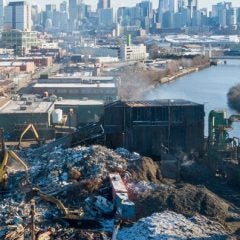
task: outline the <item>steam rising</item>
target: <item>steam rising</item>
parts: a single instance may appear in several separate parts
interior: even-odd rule
[[[238,84],[230,88],[228,94],[227,93],[228,103],[229,107],[236,111],[240,112],[240,84]]]

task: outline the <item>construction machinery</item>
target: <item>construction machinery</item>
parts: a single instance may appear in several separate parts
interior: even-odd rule
[[[38,196],[43,200],[47,202],[49,202],[55,204],[59,210],[60,210],[62,215],[61,218],[65,220],[79,220],[84,217],[84,212],[82,208],[72,210],[65,207],[63,203],[58,199],[53,196],[46,194],[42,192],[37,188],[33,188],[31,192]]]
[[[28,167],[24,162],[14,151],[6,149],[4,138],[4,130],[0,128],[0,155],[1,159],[0,166],[0,186],[1,188],[5,188],[7,183],[8,175],[8,171],[7,166],[10,158],[14,160],[22,165],[25,171],[29,170],[28,169]]]
[[[21,143],[22,145],[23,138],[27,133],[27,132],[31,130],[33,134],[36,141],[37,141],[38,145],[41,145],[41,143],[39,135],[34,125],[33,124],[29,124],[23,131],[20,136],[18,144],[18,148],[21,148]]]
[[[226,173],[223,173],[224,165],[227,161],[236,162],[234,163],[239,164],[240,160],[240,146],[239,139],[235,137],[230,137],[229,133],[232,129],[233,122],[240,122],[240,115],[233,115],[227,118],[227,113],[224,111],[220,111],[212,110],[209,114],[209,122],[208,151],[208,158],[214,165],[216,172],[221,175]]]

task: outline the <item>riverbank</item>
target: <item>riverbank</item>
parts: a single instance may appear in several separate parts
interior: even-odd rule
[[[164,84],[169,83],[176,80],[181,77],[185,76],[192,73],[200,71],[209,67],[210,67],[210,62],[208,62],[208,63],[194,67],[186,68],[177,72],[176,73],[171,75],[171,76],[164,77],[160,79],[159,84],[158,82],[157,86]]]
[[[148,66],[142,63],[135,64],[131,66],[126,66],[119,68],[115,74],[121,78],[121,83],[119,87],[119,98],[123,100],[137,99],[141,99],[145,97],[146,93],[153,90],[157,88],[163,84],[172,82],[179,78],[184,76],[201,70],[209,67],[210,65],[209,60],[204,59],[200,59],[190,60],[183,60],[179,61],[171,60],[165,62],[163,66],[160,67]]]

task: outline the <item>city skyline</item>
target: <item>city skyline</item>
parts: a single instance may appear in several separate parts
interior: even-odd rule
[[[111,0],[112,4],[113,7],[128,6],[133,6],[137,3],[141,2],[143,0],[130,0],[132,1],[126,0],[122,0],[120,4],[119,1],[115,0]],[[224,2],[220,0],[199,0],[198,3],[200,8],[206,7],[210,8],[213,5],[219,2]],[[26,0],[33,5],[36,4],[40,4],[38,5],[44,6],[45,4],[49,4],[49,1],[47,0],[36,0],[34,1]],[[98,0],[85,0],[84,2],[91,5],[95,8],[96,8]],[[232,2],[235,7],[240,6],[240,4],[239,0],[233,0],[229,1]],[[59,5],[60,3],[64,1],[65,0],[52,0],[51,3]],[[154,8],[157,8],[158,4],[158,0],[152,0],[152,1]],[[11,1],[11,0],[8,0],[7,0],[5,4]],[[16,0],[12,0],[13,1],[18,1]],[[66,0],[67,2],[69,1],[67,0]]]

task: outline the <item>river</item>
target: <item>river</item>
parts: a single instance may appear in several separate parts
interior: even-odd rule
[[[195,102],[200,103],[205,105],[205,135],[207,135],[207,120],[209,111],[215,109],[221,109],[226,110],[229,116],[235,112],[228,107],[227,100],[227,93],[230,87],[240,82],[240,60],[228,60],[226,65],[222,64],[205,69],[198,72],[193,73],[180,78],[173,82],[159,86],[147,94],[146,97],[147,100],[160,99],[158,98],[167,99],[183,99],[190,100]],[[240,137],[240,123],[233,123],[233,131],[231,131],[230,135]]]

